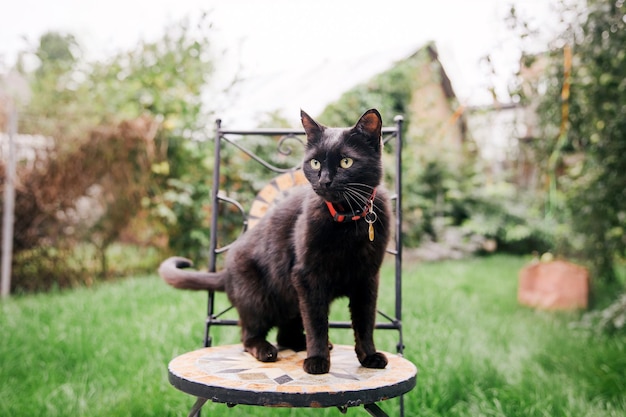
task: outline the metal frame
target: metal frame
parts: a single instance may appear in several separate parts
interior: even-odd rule
[[[304,145],[305,132],[301,129],[264,129],[242,130],[222,128],[221,120],[217,119],[215,127],[214,147],[214,168],[212,186],[212,206],[208,270],[212,272],[216,271],[218,255],[228,250],[228,245],[220,248],[217,241],[218,235],[219,205],[223,202],[236,206],[243,216],[243,232],[247,229],[248,221],[247,212],[240,202],[219,194],[222,150],[223,145],[234,146],[253,160],[269,170],[278,174],[298,169],[299,165],[285,169],[273,165],[242,146],[235,138],[246,136],[275,136],[280,137],[277,143],[277,152],[288,156],[292,151],[286,141],[294,140]],[[395,223],[394,232],[395,248],[386,250],[395,257],[395,312],[393,316],[378,310],[378,314],[386,321],[377,321],[375,325],[376,329],[398,330],[397,354],[402,355],[404,350],[402,327],[402,169],[402,138],[403,116],[395,116],[393,126],[382,128],[383,143],[387,146],[394,146],[394,161],[395,177],[392,199],[395,203]],[[231,306],[219,312],[215,311],[215,295],[214,291],[208,291],[207,315],[205,327],[204,346],[209,348],[212,344],[212,338],[210,332],[211,326],[238,326],[238,320],[222,318],[225,313],[231,310]],[[329,321],[329,328],[351,328],[351,322]],[[404,399],[400,396],[400,405],[401,415],[404,415]],[[367,412],[380,410],[375,404],[370,406],[371,410],[366,407]]]

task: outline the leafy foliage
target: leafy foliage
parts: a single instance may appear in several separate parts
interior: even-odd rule
[[[549,213],[557,222],[568,225],[561,228],[567,232],[558,242],[576,242],[562,245],[563,252],[583,259],[593,267],[596,276],[607,281],[615,281],[615,260],[626,255],[626,140],[626,53],[623,46],[626,42],[626,6],[623,0],[588,0],[571,4],[563,3],[562,16],[576,16],[560,35],[557,43],[569,45],[573,51],[571,76],[567,78],[560,51],[551,55],[551,65],[545,75],[546,94],[541,98],[538,112],[542,120],[544,137],[535,146],[538,165],[543,167],[545,175],[552,175],[551,186],[558,191],[550,202]]]
[[[113,127],[101,127],[89,133],[89,140],[84,142],[77,149],[47,153],[30,166],[22,167],[19,171],[20,180],[16,192],[16,201],[14,237],[14,248],[17,253],[26,252],[15,258],[14,285],[23,288],[47,288],[53,283],[81,282],[79,276],[90,272],[81,267],[74,268],[69,262],[71,252],[79,242],[89,242],[100,251],[100,273],[106,272],[106,248],[117,240],[139,210],[141,200],[146,194],[145,184],[149,182],[150,168],[154,155],[154,136],[156,129],[155,123],[149,118],[141,118],[133,121],[123,122]],[[52,261],[44,268],[47,259]]]
[[[396,115],[403,115],[407,123],[410,112],[408,108],[412,93],[416,87],[417,80],[415,76],[415,70],[424,63],[426,58],[423,53],[419,53],[408,59],[398,63],[390,69],[380,74],[364,84],[358,85],[346,92],[335,102],[328,105],[319,117],[326,124],[330,126],[349,126],[355,123],[355,113],[362,112],[370,108],[378,108],[386,125],[390,124]]]
[[[626,294],[623,294],[609,306],[599,311],[590,312],[585,315],[581,321],[581,326],[608,333],[626,333]]]
[[[378,108],[387,124],[398,114],[404,115],[403,180],[403,216],[404,242],[408,247],[417,247],[426,242],[439,242],[443,245],[451,230],[465,241],[454,243],[467,246],[467,252],[475,251],[476,242],[482,239],[493,239],[501,249],[519,253],[545,249],[547,236],[542,232],[540,226],[529,223],[524,213],[526,206],[507,183],[497,184],[489,187],[476,159],[471,141],[463,144],[460,150],[453,150],[454,146],[441,145],[451,124],[449,120],[438,123],[413,108],[414,103],[435,103],[436,99],[430,96],[441,92],[445,81],[442,69],[438,61],[432,58],[437,55],[433,45],[427,45],[412,56],[395,64],[392,68],[349,90],[336,101],[327,106],[319,118],[327,124],[347,125],[352,123],[358,111],[373,107]],[[453,108],[458,106],[453,97],[446,97],[446,105]],[[385,165],[392,166],[390,157]]]
[[[154,244],[170,234],[170,247],[201,247],[209,237],[203,225],[209,193],[205,180],[211,147],[203,143],[206,113],[202,96],[214,71],[209,38],[211,26],[205,14],[195,20],[187,19],[166,29],[162,38],[152,43],[141,43],[136,49],[119,54],[101,62],[85,62],[74,36],[55,33],[44,34],[36,51],[29,52],[41,61],[36,71],[28,73],[18,64],[32,89],[31,100],[20,109],[20,133],[44,134],[55,141],[45,156],[20,168],[21,187],[18,196],[14,285],[29,289],[50,287],[54,283],[61,285],[92,282],[95,271],[73,262],[69,255],[81,243],[95,246],[100,256],[99,270],[103,276],[108,272],[107,247],[121,239],[140,244]],[[29,271],[42,272],[44,284]],[[38,259],[42,261],[41,269],[31,264]],[[39,250],[50,245],[55,249],[48,251]]]
[[[585,159],[581,174],[574,177],[568,204],[573,213],[577,213],[574,230],[586,236],[585,249],[594,263],[599,274],[609,280],[615,280],[614,256],[626,256],[626,139],[626,53],[623,47],[626,42],[626,6],[623,1],[590,0],[588,17],[582,25],[584,36],[577,45],[576,54],[580,61],[574,77],[575,83],[573,88],[576,93],[572,100],[579,104],[572,109],[570,139],[575,147],[585,153]]]

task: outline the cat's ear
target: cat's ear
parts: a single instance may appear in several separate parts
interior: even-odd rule
[[[382,118],[379,112],[375,109],[370,109],[364,113],[356,124],[355,129],[361,133],[376,139],[376,140],[380,139],[381,135],[382,123]]]
[[[307,139],[317,138],[322,134],[323,126],[318,123],[305,112],[301,109],[301,121],[307,136]]]

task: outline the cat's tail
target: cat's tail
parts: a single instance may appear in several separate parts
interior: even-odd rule
[[[164,281],[170,285],[178,289],[203,290],[224,291],[225,287],[224,284],[227,274],[226,270],[214,273],[188,270],[182,269],[193,266],[192,260],[181,257],[171,257],[162,262],[158,270],[159,274]]]

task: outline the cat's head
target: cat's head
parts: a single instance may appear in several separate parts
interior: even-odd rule
[[[375,109],[371,109],[364,113],[352,128],[332,128],[321,125],[303,111],[301,111],[302,124],[306,132],[307,142],[303,164],[303,170],[307,179],[311,184],[315,192],[325,200],[332,203],[347,204],[346,208],[362,206],[382,180],[382,164],[381,160],[382,146],[381,132],[382,126],[382,119],[380,113]]]

